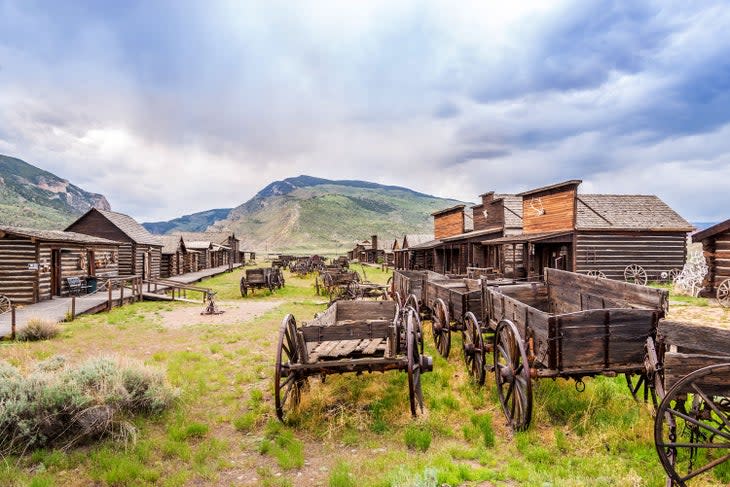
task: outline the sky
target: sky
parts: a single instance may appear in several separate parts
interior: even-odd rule
[[[657,194],[689,221],[721,221],[730,217],[730,8],[722,1],[458,1],[188,1],[66,1],[0,0],[0,153],[17,157],[107,197],[113,208],[144,221],[168,219],[198,211],[240,205],[273,180],[304,174],[332,179],[358,179],[403,186],[426,193],[469,201],[486,191],[515,192],[568,179],[582,179],[585,193]]]

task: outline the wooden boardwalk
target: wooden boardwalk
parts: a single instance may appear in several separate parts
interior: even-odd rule
[[[30,319],[37,318],[59,322],[64,321],[71,309],[72,297],[53,297],[55,298],[30,305],[26,305],[16,310],[16,330],[21,329]],[[108,302],[108,291],[95,293],[76,297],[75,310],[76,316],[105,310]],[[174,276],[174,280],[181,283],[189,284],[227,272],[229,267],[225,265],[192,273]],[[0,315],[0,338],[11,335],[11,312]],[[119,306],[122,292],[118,289],[112,291],[113,306]],[[131,288],[124,288],[124,301],[128,302],[134,297]],[[167,287],[159,286],[158,291],[163,291]],[[240,264],[235,264],[234,268],[240,267]],[[143,288],[147,292],[147,284]]]

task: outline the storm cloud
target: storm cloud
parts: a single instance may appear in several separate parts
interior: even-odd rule
[[[113,208],[144,220],[159,220],[206,209],[239,205],[272,180],[303,174],[336,179],[364,179],[469,201],[487,190],[517,191],[567,178],[583,178],[586,192],[656,193],[692,221],[715,221],[728,218],[730,155],[730,11],[723,2],[576,1],[519,3],[512,7],[503,2],[244,2],[230,1],[46,2],[0,0],[0,153],[16,156],[108,197]]]

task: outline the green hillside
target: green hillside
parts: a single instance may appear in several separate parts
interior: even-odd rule
[[[183,216],[169,221],[153,222],[148,222],[142,224],[150,233],[162,235],[174,231],[197,232],[205,231],[211,225],[220,220],[227,218],[232,209],[229,208],[225,209],[214,209]]]
[[[0,155],[0,224],[51,229],[63,228],[91,207],[110,209],[108,202],[104,196],[86,191],[51,173],[16,158]]]
[[[342,253],[353,247],[355,241],[364,239],[374,234],[378,235],[381,242],[389,241],[406,233],[432,233],[431,212],[460,203],[458,201],[439,198],[403,188],[359,181],[333,181],[305,176],[299,176],[270,184],[249,201],[231,211],[227,219],[216,222],[211,228],[215,230],[232,230],[242,239],[244,247],[269,252],[313,252]]]

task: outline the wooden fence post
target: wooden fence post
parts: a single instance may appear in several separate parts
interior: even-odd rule
[[[108,283],[108,311],[111,311],[112,307],[112,284],[111,279]]]
[[[73,321],[75,318],[75,296],[72,296],[71,307],[71,316],[70,320]]]
[[[16,309],[15,305],[11,305],[11,339],[15,341],[16,335]]]
[[[120,300],[119,305],[120,307],[124,305],[124,295],[125,281],[123,281],[121,282],[120,291]]]

